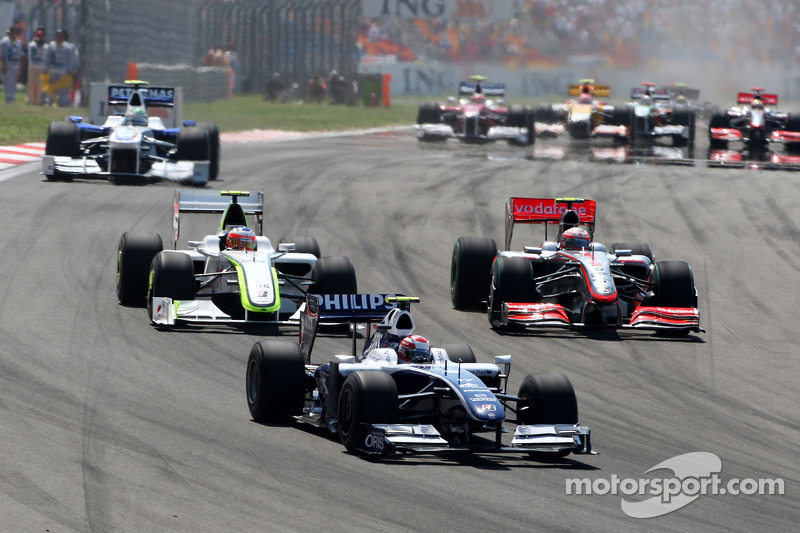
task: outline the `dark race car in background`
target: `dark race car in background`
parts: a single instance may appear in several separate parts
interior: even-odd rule
[[[628,105],[631,114],[630,123],[629,138],[632,143],[637,143],[659,141],[669,139],[672,145],[678,147],[692,147],[695,141],[696,121],[696,111],[684,101],[674,101],[672,92],[667,88],[656,89],[654,84],[646,81],[642,86],[633,88],[631,92],[631,101]]]
[[[75,177],[96,178],[138,183],[161,179],[203,185],[217,177],[219,170],[220,143],[218,125],[209,122],[179,121],[180,112],[176,108],[176,87],[149,87],[147,83],[138,81],[127,81],[122,85],[107,85],[100,118],[105,117],[101,125],[85,121],[81,116],[69,116],[63,121],[53,121],[48,129],[42,172],[48,180],[70,180]]]
[[[377,455],[404,453],[523,453],[538,459],[560,458],[570,454],[593,454],[589,428],[579,423],[576,395],[568,378],[560,373],[539,373],[526,376],[516,395],[506,391],[511,364],[511,355],[496,355],[493,363],[478,363],[469,344],[453,344],[431,349],[426,361],[403,364],[395,350],[398,341],[416,330],[409,308],[415,298],[382,294],[343,294],[322,296],[309,294],[301,316],[300,341],[266,340],[253,344],[246,369],[247,402],[253,421],[274,423],[293,420],[324,428],[338,435],[347,450]],[[311,362],[319,321],[338,321],[375,327],[360,350],[357,346],[358,328],[354,327],[350,355],[326,354]],[[507,425],[513,425],[513,433],[506,435]]]
[[[669,335],[686,335],[693,331],[700,333],[698,299],[691,267],[684,261],[655,261],[649,244],[635,241],[615,243],[609,248],[598,242],[592,242],[595,223],[596,203],[591,200],[560,198],[527,198],[511,197],[506,207],[506,231],[504,251],[498,252],[494,239],[471,237],[460,237],[454,247],[451,266],[451,298],[455,309],[486,308],[491,328],[502,330],[542,327],[601,327],[646,329]],[[541,245],[524,247],[522,251],[509,251],[515,224],[544,225],[546,238]],[[577,226],[588,229],[587,245],[579,249],[567,249],[559,244],[562,233]],[[558,227],[554,240],[549,240],[547,228],[552,224]]]
[[[505,102],[505,83],[483,83],[483,77],[473,77],[473,81],[460,83],[458,98],[450,98],[447,103],[423,102],[418,109],[416,135],[420,141],[442,141],[453,137],[465,142],[479,143],[503,140],[514,146],[531,146],[535,139],[535,123],[534,112],[530,107],[518,105],[507,106]]]

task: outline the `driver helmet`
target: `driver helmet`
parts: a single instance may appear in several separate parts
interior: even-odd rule
[[[578,227],[571,227],[562,233],[559,243],[560,249],[579,250],[588,248],[591,240],[591,238],[588,232],[582,228]]]
[[[230,230],[225,241],[229,249],[242,250],[256,250],[256,236],[253,230],[244,226],[240,226]]]
[[[397,351],[400,362],[411,363],[424,363],[432,361],[429,341],[425,338],[419,335],[412,335],[406,337],[401,341]]]
[[[139,107],[135,107],[130,109],[126,114],[125,119],[125,123],[130,125],[139,126],[146,126],[148,122],[147,114],[144,109]]]
[[[755,97],[752,101],[751,108],[759,110],[763,110],[764,108],[764,104],[762,99],[758,97]]]
[[[582,93],[579,97],[578,99],[579,103],[583,104],[587,104],[592,103],[592,98],[591,94],[587,93]]]

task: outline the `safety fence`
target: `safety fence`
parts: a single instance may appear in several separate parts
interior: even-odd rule
[[[159,66],[165,77],[196,84],[185,92],[187,100],[216,98],[220,93],[219,84],[235,83],[235,90],[247,93],[260,93],[274,72],[280,72],[285,84],[296,83],[304,89],[308,79],[317,73],[324,78],[334,69],[346,79],[356,79],[358,56],[356,47],[361,0],[78,0],[54,2],[47,0],[18,0],[29,32],[42,25],[47,28],[48,40],[53,38],[57,28],[68,29],[71,41],[78,45],[81,58],[79,78],[85,88],[93,81],[119,81],[126,77],[129,62],[146,65],[145,72],[160,77]],[[207,65],[208,52],[216,49],[224,56],[225,66]],[[230,67],[234,76],[221,76],[217,69]],[[163,79],[147,81],[163,83]]]

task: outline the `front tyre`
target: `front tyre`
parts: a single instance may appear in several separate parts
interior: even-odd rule
[[[209,174],[209,179],[214,180],[218,177],[220,164],[220,137],[219,128],[217,124],[213,122],[198,122],[196,126],[206,130],[208,136],[210,169]]]
[[[304,358],[299,346],[296,342],[276,340],[263,340],[255,343],[250,352],[247,364],[246,379],[246,391],[248,407],[254,422],[281,422],[291,416],[300,414],[304,403],[306,379]]]
[[[186,253],[162,251],[155,256],[151,262],[147,302],[148,313],[152,321],[153,305],[153,297],[169,297],[174,301],[194,300],[195,295],[194,286],[194,267],[191,257]]]
[[[526,303],[534,300],[533,267],[531,261],[523,257],[512,257],[498,256],[493,265],[491,281],[489,289],[488,318],[490,325],[495,329],[506,327],[502,320],[502,302]]]
[[[378,371],[357,371],[347,377],[340,392],[338,407],[338,424],[340,439],[349,453],[356,450],[363,438],[364,433],[362,424],[391,424],[397,422],[399,403],[396,384],[391,375]]]
[[[518,423],[522,425],[550,424],[578,424],[578,410],[575,392],[567,376],[561,373],[552,372],[532,374],[526,376],[517,394],[520,399],[517,403]],[[565,450],[558,452],[530,452],[530,457],[537,459],[553,459],[565,457],[571,451]]]
[[[162,238],[157,234],[124,232],[118,245],[116,287],[119,302],[124,305],[145,305],[147,296],[149,268],[154,257],[163,250]]]
[[[318,294],[353,294],[357,293],[357,282],[354,267],[348,257],[341,256],[332,256],[319,258],[312,271],[312,275],[314,286],[314,292]]]

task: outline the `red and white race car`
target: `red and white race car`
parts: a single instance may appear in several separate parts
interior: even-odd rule
[[[649,245],[641,242],[615,243],[609,248],[593,240],[596,209],[596,201],[573,198],[527,198],[511,197],[506,207],[505,251],[498,252],[494,239],[461,236],[455,244],[451,266],[451,297],[455,309],[478,308],[485,302],[491,327],[498,330],[540,326],[573,327],[623,327],[654,330],[662,334],[681,335],[703,331],[699,324],[698,297],[691,268],[683,261],[655,261]],[[545,227],[545,240],[540,246],[525,246],[522,251],[509,251],[515,224],[537,224]],[[552,225],[557,225],[556,235],[550,241],[546,230]]]
[[[519,105],[507,106],[504,99],[506,90],[504,83],[483,83],[484,78],[476,75],[471,82],[460,82],[458,98],[450,98],[447,103],[424,102],[420,105],[417,118],[416,134],[420,141],[442,141],[453,137],[465,142],[479,143],[503,140],[514,146],[528,146],[533,145],[535,128],[534,112],[530,107]]]
[[[726,149],[730,142],[742,143],[744,149],[752,151],[767,150],[769,145],[775,143],[785,145],[788,151],[795,152],[800,151],[800,115],[791,115],[777,110],[778,94],[764,93],[762,88],[755,87],[749,92],[740,92],[737,96],[737,105],[722,113],[714,114],[709,123],[709,140],[712,149]]]

